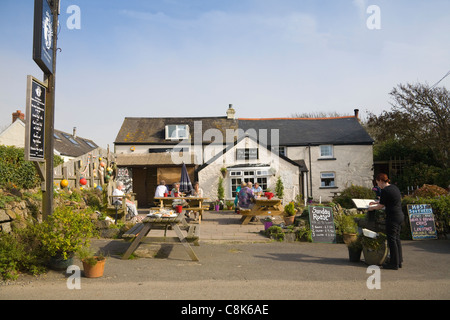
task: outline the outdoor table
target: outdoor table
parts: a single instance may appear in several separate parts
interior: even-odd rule
[[[203,202],[209,198],[199,197],[184,196],[182,197],[157,197],[153,198],[160,201],[160,208],[168,207],[172,207],[172,204],[174,200],[187,200],[189,207],[183,207],[183,210],[191,210],[199,212],[199,224],[201,223],[201,219],[203,211],[205,210],[203,207]]]
[[[123,256],[122,259],[126,260],[137,248],[141,242],[151,242],[156,239],[165,242],[171,242],[175,240],[181,243],[190,257],[194,261],[199,261],[199,260],[186,238],[183,234],[181,229],[179,225],[181,224],[186,227],[188,225],[183,216],[184,215],[179,213],[177,217],[147,217],[142,220],[143,225],[142,229],[133,241]],[[169,225],[175,232],[177,237],[146,237],[152,229],[162,229],[167,230]]]
[[[272,199],[262,198],[256,198],[254,201],[254,206],[250,209],[245,209],[241,208],[239,209],[241,216],[242,214],[241,223],[244,225],[248,224],[253,217],[260,216],[265,216],[272,215],[270,216],[280,215],[283,213],[282,200],[273,198]]]

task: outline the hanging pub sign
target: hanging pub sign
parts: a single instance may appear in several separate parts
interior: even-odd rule
[[[44,156],[44,139],[45,117],[45,106],[47,89],[45,85],[33,77],[28,75],[27,80],[27,90],[26,113],[26,124],[25,147],[25,160],[41,162],[45,161]]]
[[[45,74],[53,74],[53,35],[53,13],[47,0],[35,0],[34,19],[33,48],[33,59]]]

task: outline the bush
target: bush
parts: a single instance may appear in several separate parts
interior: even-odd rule
[[[333,198],[333,202],[340,204],[342,207],[348,209],[356,207],[351,199],[375,199],[375,194],[371,188],[367,188],[362,186],[356,186],[352,185],[342,191],[340,195]]]
[[[10,279],[13,280],[17,279],[19,272],[25,272],[35,275],[43,273],[47,270],[46,269],[43,264],[44,258],[45,256],[42,250],[41,243],[37,239],[37,227],[30,222],[25,229],[15,229],[13,234],[0,233],[0,278],[6,280]]]

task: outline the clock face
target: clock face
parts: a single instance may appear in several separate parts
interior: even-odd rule
[[[44,35],[45,46],[47,50],[50,50],[52,43],[53,34],[52,21],[48,13],[48,11],[43,21]]]

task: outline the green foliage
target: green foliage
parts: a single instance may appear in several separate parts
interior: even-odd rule
[[[355,207],[354,203],[353,203],[352,199],[375,199],[375,193],[371,189],[362,186],[358,186],[352,185],[342,191],[340,195],[333,198],[333,202],[340,204],[344,208],[350,209]]]
[[[278,198],[282,199],[284,195],[284,186],[281,177],[278,177],[276,184],[275,191],[276,194]]]
[[[225,197],[225,191],[223,185],[223,178],[221,177],[219,177],[218,189],[217,190],[218,194],[218,198],[219,200],[223,200]]]
[[[339,215],[334,215],[334,221],[335,225],[336,233],[341,235],[345,233],[349,234],[356,233],[357,233],[358,229],[358,226],[355,220],[355,217],[350,215],[341,214]]]
[[[24,149],[10,146],[6,146],[0,145],[0,186],[5,186],[8,182],[13,183],[19,188],[30,189],[35,187],[39,184],[39,179],[34,164],[24,160]]]
[[[46,271],[46,269],[43,265],[44,255],[40,242],[37,238],[37,227],[31,223],[28,223],[26,228],[20,229],[15,229],[13,234],[0,233],[0,278],[5,280],[9,279],[13,280],[17,279],[19,272],[25,272],[35,275],[40,274]]]
[[[276,240],[279,241],[283,241],[285,236],[285,234],[280,226],[272,226],[268,228],[266,232],[271,238]]]
[[[288,216],[292,216],[296,214],[296,210],[295,207],[294,202],[289,202],[288,204],[284,206],[284,210],[285,212]]]
[[[74,253],[81,249],[83,246],[87,246],[90,242],[89,238],[95,236],[95,227],[87,211],[74,212],[71,207],[59,207],[54,210],[53,214],[46,219],[40,226],[39,231],[39,238],[44,248],[50,257],[61,256],[65,259],[67,259],[71,253]]]
[[[362,246],[366,248],[371,250],[376,251],[382,247],[385,243],[387,237],[386,236],[384,233],[378,233],[378,236],[375,238],[371,238],[363,236],[361,239]]]

